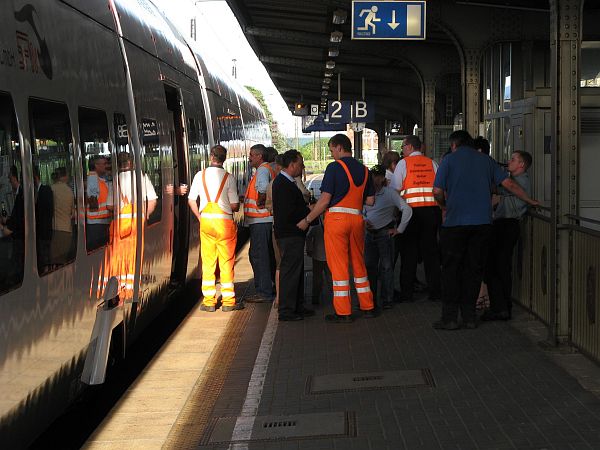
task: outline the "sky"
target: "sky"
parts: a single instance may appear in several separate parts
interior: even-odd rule
[[[207,52],[224,71],[231,76],[233,64],[232,60],[236,59],[237,79],[242,85],[254,87],[262,91],[268,106],[278,124],[281,131],[288,137],[295,137],[297,118],[292,116],[265,69],[248,43],[234,15],[225,0],[152,0],[163,11],[180,30],[183,35],[189,37],[191,18],[196,16],[197,24],[197,40]],[[300,127],[297,132],[301,134]]]

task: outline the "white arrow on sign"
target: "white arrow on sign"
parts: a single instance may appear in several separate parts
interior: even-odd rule
[[[396,21],[396,12],[394,9],[392,12],[392,22],[388,23],[388,24],[392,30],[394,30],[401,24],[397,22]]]

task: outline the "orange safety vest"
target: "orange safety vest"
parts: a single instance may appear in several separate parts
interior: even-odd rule
[[[259,194],[256,188],[256,181],[258,168],[247,188],[244,200],[244,215],[253,218],[263,218],[271,216],[271,213],[265,208],[259,208],[257,204]],[[271,179],[275,178],[275,173],[269,163],[263,163],[258,167],[265,167],[269,170]]]
[[[360,186],[356,186],[349,170],[346,164],[341,160],[336,160],[343,168],[348,178],[349,184],[349,189],[344,198],[333,207],[328,208],[328,213],[343,213],[357,215],[362,215],[364,199],[364,192],[368,178],[368,170],[365,166],[365,176],[363,182]]]
[[[110,219],[112,216],[112,212],[108,208],[108,202],[109,190],[108,186],[105,181],[94,172],[89,172],[88,176],[96,176],[98,180],[99,191],[98,202],[98,209],[91,209],[89,203],[86,207],[86,213],[88,221],[89,222],[102,219]]]
[[[120,195],[122,204],[120,208],[119,215],[119,233],[121,237],[127,236],[132,233],[134,217],[133,210],[133,204],[121,193]]]
[[[218,219],[233,220],[233,215],[222,210],[218,203],[219,200],[226,183],[229,173],[226,172],[222,180],[221,184],[214,200],[215,201],[211,201],[209,193],[207,187],[205,179],[205,175],[206,171],[204,169],[202,172],[202,180],[205,194],[207,200],[207,204],[201,212],[201,219]]]
[[[426,156],[420,155],[414,155],[404,159],[406,166],[406,175],[400,193],[410,207],[438,206],[433,194],[433,188],[435,177],[435,173],[432,160]]]

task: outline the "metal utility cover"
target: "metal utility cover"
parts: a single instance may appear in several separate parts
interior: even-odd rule
[[[330,412],[326,413],[319,413],[275,416],[238,417],[217,418],[209,431],[208,436],[203,439],[202,445],[257,441],[280,440],[338,437],[350,437],[356,435],[356,421],[354,412]],[[238,427],[247,430],[251,428],[251,433],[239,433],[245,436],[235,436],[234,431],[237,422]]]
[[[429,369],[418,369],[414,370],[405,370],[363,373],[337,374],[316,376],[308,377],[306,389],[307,394],[333,393],[350,391],[382,389],[404,387],[435,386],[434,381]]]

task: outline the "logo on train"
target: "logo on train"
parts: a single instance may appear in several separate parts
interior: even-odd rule
[[[42,34],[39,26],[40,20],[37,12],[33,5],[28,4],[14,13],[15,19],[19,22],[30,25],[28,31],[16,30],[16,38],[18,58],[18,65],[19,69],[36,74],[42,72],[50,81],[53,77],[53,71],[51,58],[45,38]]]

